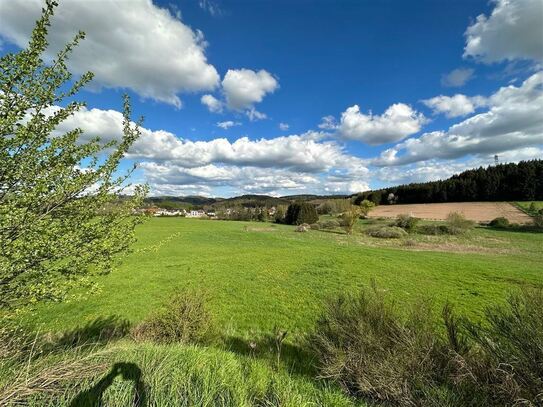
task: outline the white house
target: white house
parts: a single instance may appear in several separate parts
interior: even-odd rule
[[[186,214],[186,217],[191,218],[198,218],[205,217],[207,216],[204,210],[192,210]]]

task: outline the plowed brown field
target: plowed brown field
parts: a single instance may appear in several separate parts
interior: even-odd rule
[[[382,205],[377,207],[370,211],[369,217],[375,218],[380,217],[393,218],[400,214],[408,214],[415,217],[430,220],[444,220],[450,212],[458,212],[463,214],[468,219],[478,222],[487,222],[498,217],[504,217],[513,223],[531,223],[532,218],[511,204],[504,202],[461,202],[459,203],[446,203],[416,204]]]

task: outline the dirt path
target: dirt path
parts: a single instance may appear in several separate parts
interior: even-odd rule
[[[409,214],[419,218],[431,220],[444,220],[450,212],[458,212],[463,213],[466,218],[478,222],[487,222],[497,217],[504,217],[513,223],[532,223],[531,217],[512,205],[506,202],[462,202],[460,203],[444,203],[422,204],[386,205],[379,206],[370,211],[369,217],[375,218],[380,217],[393,218],[400,214]]]

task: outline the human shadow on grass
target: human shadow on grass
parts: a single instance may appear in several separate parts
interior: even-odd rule
[[[71,348],[87,344],[104,344],[113,340],[122,338],[128,334],[130,327],[130,322],[117,316],[114,315],[106,317],[100,317],[93,320],[84,325],[76,327],[72,330],[64,332],[58,339],[54,340],[53,347],[58,348]]]
[[[277,346],[276,337],[270,334],[262,336],[257,339],[251,340],[238,337],[228,337],[223,340],[227,349],[237,354],[257,358],[269,362],[272,366],[277,367],[278,361],[280,366],[286,369],[289,373],[303,376],[314,377],[316,373],[313,361],[313,355],[309,352],[301,347],[290,343],[281,342],[280,351]]]
[[[101,407],[106,405],[103,402],[103,393],[112,385],[115,378],[120,375],[123,380],[131,380],[134,384],[134,394],[130,404],[127,404],[127,407],[142,407],[147,406],[147,396],[149,389],[142,379],[142,371],[135,363],[121,362],[113,365],[111,371],[93,386],[89,389],[80,392],[71,402],[70,407]]]

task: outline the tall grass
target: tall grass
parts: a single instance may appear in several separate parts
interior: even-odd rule
[[[62,407],[78,405],[91,405],[98,400],[106,407],[121,407],[139,405],[135,400],[145,400],[145,406],[172,406],[189,407],[200,406],[247,407],[350,406],[361,406],[366,404],[353,401],[336,388],[323,383],[317,383],[309,377],[290,375],[285,371],[277,371],[261,360],[222,350],[197,346],[177,344],[161,345],[146,343],[121,342],[109,347],[107,356],[90,353],[82,360],[95,368],[94,374],[77,377],[68,377],[51,388],[49,392],[33,391],[25,393],[5,405],[49,406]],[[74,359],[65,355],[66,359],[48,358],[40,363],[48,368],[32,370],[31,382],[52,369],[60,369]],[[12,381],[12,386],[0,388],[0,398],[19,384]],[[117,366],[121,366],[120,372],[127,365],[135,374],[117,374]],[[101,362],[99,366],[92,365],[95,358]]]
[[[442,309],[442,322],[438,325],[429,303],[420,303],[406,314],[401,312],[375,287],[352,297],[340,297],[330,301],[315,330],[309,338],[309,345],[317,356],[320,376],[337,382],[350,394],[359,398],[391,403],[395,405],[438,406],[498,406],[522,403],[526,405],[540,405],[543,400],[543,292],[539,290],[526,290],[511,295],[506,304],[486,309],[484,323],[473,323],[466,319],[455,316],[449,304]]]

